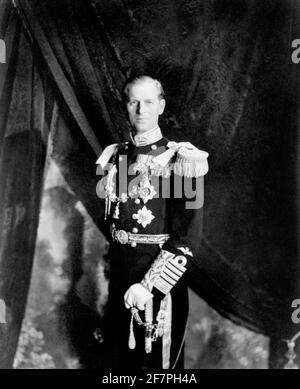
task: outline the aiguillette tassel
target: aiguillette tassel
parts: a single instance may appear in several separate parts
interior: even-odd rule
[[[132,312],[132,314],[130,324],[130,331],[128,345],[130,349],[135,349],[136,345],[136,341],[135,339],[133,327],[133,318],[134,316]]]

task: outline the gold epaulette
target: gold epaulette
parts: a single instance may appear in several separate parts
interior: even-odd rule
[[[206,152],[195,148],[181,147],[177,152],[176,160],[174,164],[174,172],[180,176],[191,177],[197,177],[204,176],[208,171],[208,161],[207,163],[208,153]]]
[[[100,166],[103,168],[104,168],[111,158],[121,147],[125,145],[124,143],[115,143],[106,147],[103,151],[99,158],[97,159],[96,164],[102,165]]]
[[[209,155],[207,152],[200,150],[188,142],[182,142],[178,143],[174,142],[168,142],[167,147],[169,148],[165,152],[153,158],[153,162],[161,166],[166,166],[172,157],[176,154],[176,158],[174,164],[174,170],[175,174],[182,176],[191,177],[197,177],[204,176],[208,171],[208,164],[207,159]]]

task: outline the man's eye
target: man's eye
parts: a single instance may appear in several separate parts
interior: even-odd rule
[[[131,106],[136,104],[138,102],[134,101],[130,101],[129,104],[130,106],[131,104]]]

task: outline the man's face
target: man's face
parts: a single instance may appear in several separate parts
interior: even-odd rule
[[[153,128],[158,125],[158,121],[159,115],[163,113],[165,105],[165,99],[159,99],[159,92],[156,86],[153,82],[149,81],[141,81],[132,85],[129,89],[128,96],[127,109],[130,123],[137,133],[141,133],[149,130]]]

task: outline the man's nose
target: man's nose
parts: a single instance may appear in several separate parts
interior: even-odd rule
[[[137,113],[142,114],[145,110],[145,105],[141,102],[139,102],[137,106]]]

